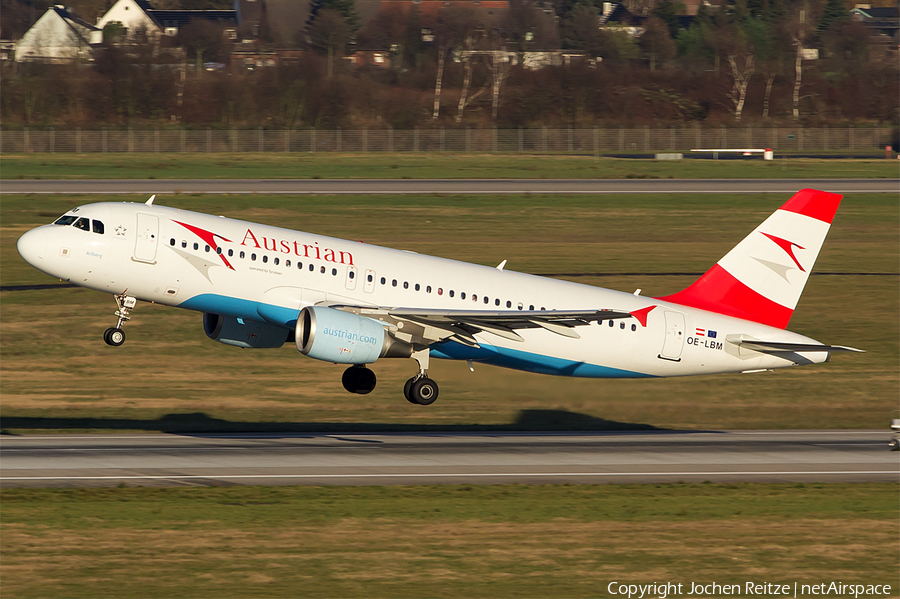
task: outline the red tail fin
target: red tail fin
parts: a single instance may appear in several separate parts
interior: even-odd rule
[[[796,194],[708,271],[690,286],[679,293],[658,299],[782,328],[786,328],[805,285],[840,202],[842,196],[822,191],[804,189]]]

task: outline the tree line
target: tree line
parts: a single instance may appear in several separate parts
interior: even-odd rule
[[[4,64],[1,114],[5,126],[158,126],[318,128],[469,126],[527,127],[666,126],[693,123],[720,125],[798,123],[813,126],[856,123],[897,123],[900,92],[896,67],[896,44],[875,44],[867,26],[851,20],[842,0],[734,0],[713,11],[704,6],[690,22],[679,15],[683,7],[668,0],[655,1],[651,9],[629,0],[636,12],[648,12],[639,37],[619,29],[603,28],[603,4],[598,0],[556,0],[552,7],[532,0],[510,0],[508,9],[491,13],[465,2],[442,9],[423,36],[423,17],[416,6],[391,3],[363,23],[352,0],[314,0],[304,32],[294,39],[299,51],[284,59],[282,47],[263,28],[254,49],[281,53],[274,67],[204,70],[204,62],[228,63],[233,48],[211,24],[195,23],[182,29],[167,49],[146,39],[121,40],[110,34],[91,65]],[[521,59],[522,53],[554,50],[574,55],[558,65],[531,70]],[[346,57],[360,51],[380,52],[388,58],[385,64],[351,64]]]

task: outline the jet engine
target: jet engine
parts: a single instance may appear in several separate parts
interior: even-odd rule
[[[303,354],[313,358],[334,363],[347,364],[371,364],[381,357],[411,357],[413,349],[411,345],[398,341],[391,337],[380,322],[373,319],[326,307],[311,306],[302,309],[298,317],[295,332],[295,340],[298,350]]]
[[[244,348],[277,348],[282,346],[288,339],[292,331],[286,328],[260,322],[216,314],[203,313],[203,325],[205,334],[211,339],[224,344]]]

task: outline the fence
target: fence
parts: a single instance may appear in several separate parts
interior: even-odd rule
[[[189,152],[209,153],[232,152],[354,152],[467,152],[600,154],[605,153],[686,152],[693,148],[773,148],[776,152],[833,151],[876,151],[891,143],[891,128],[828,128],[778,127],[712,128],[684,127],[663,129],[644,128],[630,129],[551,129],[547,128],[489,129],[424,129],[402,130],[387,129],[331,130],[304,129],[300,130],[126,130],[21,130],[0,132],[0,152],[120,153]]]

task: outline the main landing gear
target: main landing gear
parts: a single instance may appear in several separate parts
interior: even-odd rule
[[[426,371],[429,363],[429,351],[426,347],[426,349],[414,352],[411,356],[417,361],[419,368],[419,372],[405,383],[404,388],[404,396],[411,403],[419,405],[430,405],[437,399],[439,392],[439,388],[435,381],[427,377]]]
[[[342,376],[342,383],[345,389],[349,392],[364,395],[370,393],[376,387],[376,377],[374,372],[364,366],[354,365],[347,369]]]
[[[115,296],[118,308],[114,315],[118,317],[116,326],[106,329],[103,336],[104,340],[108,345],[116,347],[121,346],[125,340],[125,334],[122,328],[123,324],[130,319],[130,313],[136,305],[136,298],[127,295],[127,288],[123,293]]]
[[[414,352],[412,356],[418,362],[419,372],[405,383],[403,392],[406,399],[411,403],[419,405],[430,405],[437,399],[439,391],[438,385],[431,379],[427,377],[426,370],[428,366],[428,349]],[[342,376],[342,384],[348,392],[364,395],[370,393],[376,387],[376,374],[364,365],[353,365],[345,370]]]

